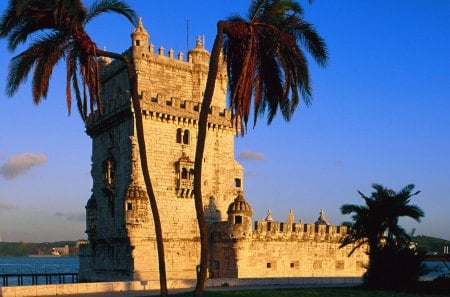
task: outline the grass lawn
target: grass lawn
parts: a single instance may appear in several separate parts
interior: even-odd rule
[[[441,297],[445,295],[427,294],[419,294],[390,291],[370,291],[357,288],[291,288],[287,289],[281,288],[280,289],[238,290],[234,291],[230,289],[222,291],[207,291],[204,295],[204,297],[250,297],[254,296],[263,297],[342,297],[415,297],[433,297],[437,296]],[[173,295],[170,296],[185,297],[192,296],[191,292]]]

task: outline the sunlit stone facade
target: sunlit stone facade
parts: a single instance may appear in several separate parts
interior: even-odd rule
[[[149,169],[161,217],[168,279],[194,279],[199,261],[199,236],[193,198],[193,163],[197,138],[197,120],[208,71],[209,56],[200,39],[186,57],[181,53],[176,55],[172,49],[166,52],[162,46],[157,49],[150,42],[150,36],[140,22],[131,35],[133,44],[127,52],[135,61],[142,115],[135,114],[130,99],[131,94],[126,71],[120,62],[103,59],[101,68],[103,111],[102,117],[95,116],[87,125],[87,133],[92,139],[92,195],[86,204],[86,231],[89,242],[80,253],[80,279],[88,281],[123,280],[153,280],[158,278],[158,265],[153,220],[141,172],[134,119],[138,115],[143,117]],[[234,160],[234,138],[236,133],[230,110],[226,109],[226,68],[224,64],[219,70],[209,120],[203,171],[204,203],[211,239],[209,277],[237,277],[242,278],[324,276],[361,276],[364,271],[363,265],[367,256],[361,251],[348,258],[349,249],[339,249],[339,241],[346,232],[345,226],[330,226],[324,219],[312,224],[295,223],[292,210],[286,222],[274,222],[269,215],[266,220],[252,223],[252,209],[243,196],[243,167]]]

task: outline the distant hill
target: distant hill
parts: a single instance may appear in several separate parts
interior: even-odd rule
[[[422,235],[418,235],[420,236],[416,236],[412,237],[412,241],[417,243],[418,247],[419,248],[424,249],[429,252],[434,252],[443,253],[444,247],[445,245],[450,246],[450,241],[438,238]]]
[[[48,242],[40,243],[18,242],[0,242],[0,256],[27,256],[31,254],[50,254],[52,248],[59,247],[63,247],[66,245],[73,246],[77,242],[73,241],[62,241],[58,242]]]

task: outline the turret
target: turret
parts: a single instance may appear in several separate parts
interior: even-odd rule
[[[128,188],[125,195],[125,209],[126,225],[127,227],[140,226],[144,225],[148,223],[149,213],[149,205],[147,193],[139,186],[135,184],[131,184]]]
[[[95,240],[97,221],[98,217],[97,210],[97,202],[94,196],[92,195],[88,201],[85,207],[86,209],[86,228],[87,226],[86,232],[88,236],[88,239],[92,241],[94,238]]]
[[[204,47],[203,41],[201,36],[198,36],[196,42],[196,47],[189,51],[189,61],[193,63],[194,64],[202,65],[206,67],[206,72],[209,65],[210,54]]]
[[[231,237],[236,238],[246,237],[251,235],[252,229],[252,209],[249,203],[247,202],[242,194],[239,194],[231,204],[229,205],[227,213],[228,215],[228,231]]]
[[[314,223],[317,225],[329,225],[329,224],[325,217],[325,213],[323,209],[322,209],[318,218],[316,222]]]
[[[137,26],[133,31],[131,35],[132,39],[132,45],[133,49],[137,48],[141,48],[148,49],[150,36],[149,35],[145,28],[144,28],[142,23],[142,19],[141,20],[140,18]]]

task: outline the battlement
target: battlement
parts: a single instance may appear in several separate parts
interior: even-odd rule
[[[289,213],[287,222],[278,222],[273,220],[270,210],[268,211],[267,216],[264,220],[259,220],[254,222],[254,229],[250,232],[246,232],[241,228],[235,228],[242,225],[244,221],[243,217],[246,213],[238,211],[234,217],[225,222],[219,222],[214,225],[214,239],[221,240],[249,238],[261,240],[285,240],[302,241],[306,240],[325,241],[340,241],[348,233],[348,227],[344,225],[337,226],[329,224],[325,218],[325,214],[323,210],[320,212],[320,216],[314,224],[305,224],[301,221],[294,223],[294,214],[292,208]],[[236,216],[241,218],[236,220]]]
[[[256,240],[280,240],[303,241],[307,240],[316,241],[333,241],[338,242],[344,237],[345,237],[348,231],[348,227],[344,225],[337,226],[331,225],[305,224],[301,222],[290,224],[286,222],[282,222],[254,221],[254,230],[248,234],[242,234],[241,239],[248,238]],[[214,240],[220,240],[239,239],[233,237],[229,231],[229,226],[228,222],[223,221],[214,224]]]
[[[252,235],[253,238],[262,239],[284,239],[307,240],[339,240],[347,234],[347,226],[342,225],[338,226],[334,225],[306,224],[300,222],[291,224],[284,222],[279,222],[255,221],[255,229]]]
[[[202,47],[193,49],[189,52],[186,61],[184,52],[180,51],[175,56],[175,52],[171,47],[166,55],[165,49],[161,44],[156,53],[154,44],[150,44],[148,47],[142,48],[137,48],[133,45],[121,54],[132,57],[136,60],[145,60],[145,61],[159,64],[177,69],[191,70],[195,64],[206,64],[208,67],[209,59],[209,52]],[[102,66],[101,64],[102,81],[106,80],[117,72],[118,70],[123,71],[125,70],[123,62],[109,59],[110,58],[101,58]],[[198,59],[197,56],[199,53],[204,55],[207,59]]]
[[[142,94],[142,105],[143,113],[145,118],[153,118],[168,121],[187,122],[196,124],[198,119],[201,107],[201,103],[190,100],[186,100],[176,97],[171,97],[167,100],[164,95],[159,95],[156,97],[150,97],[148,93],[144,91]],[[232,128],[232,115],[230,109],[222,109],[216,106],[211,106],[210,114],[208,118],[210,128]]]

